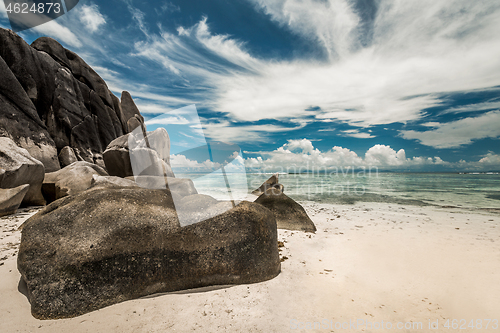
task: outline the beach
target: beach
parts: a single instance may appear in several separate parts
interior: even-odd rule
[[[493,319],[500,319],[500,215],[495,211],[487,210],[361,202],[351,205],[325,204],[310,202],[301,202],[318,229],[315,234],[279,229],[278,240],[281,244],[282,272],[272,280],[249,285],[221,286],[153,295],[121,303],[71,319],[41,321],[33,318],[16,266],[16,257],[20,236],[19,226],[37,210],[23,209],[14,215],[0,219],[2,229],[1,240],[0,292],[2,296],[0,332],[189,332],[193,331],[214,332],[286,332],[290,331],[351,332],[400,330],[405,331],[429,331],[429,325],[433,325],[435,332],[453,332],[452,321],[465,328],[459,331],[496,332]],[[478,319],[482,320],[482,328],[478,330]]]

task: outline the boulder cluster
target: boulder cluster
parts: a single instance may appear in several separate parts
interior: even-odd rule
[[[281,268],[277,240],[277,228],[315,232],[314,225],[300,205],[285,195],[277,176],[264,183],[255,194],[261,195],[255,202],[242,201],[236,205],[198,193],[191,179],[175,177],[170,164],[170,139],[166,130],[162,128],[147,133],[143,118],[129,93],[124,91],[119,99],[110,91],[102,78],[76,54],[64,48],[55,40],[43,36],[29,45],[11,30],[0,29],[0,207],[0,216],[14,214],[19,206],[46,206],[23,224],[18,260],[18,269],[26,286],[33,316],[42,320],[73,317],[116,303],[150,294],[214,285],[253,283],[270,279],[279,274]]]

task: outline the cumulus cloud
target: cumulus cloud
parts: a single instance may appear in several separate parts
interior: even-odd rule
[[[359,169],[372,167],[394,169],[415,169],[424,166],[434,166],[438,165],[443,166],[453,167],[453,164],[442,160],[440,157],[420,157],[406,158],[405,149],[395,150],[389,146],[379,144],[372,147],[366,152],[364,157],[359,156],[354,152],[346,148],[336,146],[325,152],[321,152],[319,149],[315,148],[310,140],[304,139],[299,140],[291,140],[286,144],[270,152],[259,152],[262,156],[246,158],[246,166],[252,170],[295,172],[315,170],[336,170],[343,168]],[[494,162],[493,157],[491,157],[492,165]]]
[[[418,140],[421,144],[437,148],[455,148],[470,144],[474,140],[488,138],[496,138],[500,137],[500,111],[491,111],[477,117],[466,118],[447,123],[434,125],[434,129],[421,132],[412,130],[406,131],[401,131],[402,138],[411,139]]]
[[[480,159],[478,163],[481,164],[486,165],[499,166],[500,164],[500,155],[496,154],[492,152],[489,152],[486,156]]]
[[[171,155],[171,166],[174,172],[182,173],[187,172],[193,172],[210,173],[221,168],[221,164],[212,162],[213,161],[207,160],[201,162],[195,161],[197,160],[192,160],[181,154]]]
[[[99,30],[100,27],[106,23],[104,16],[100,13],[98,5],[93,4],[91,5],[84,5],[79,8],[80,14],[79,13],[80,20],[87,28],[91,32],[93,33]]]

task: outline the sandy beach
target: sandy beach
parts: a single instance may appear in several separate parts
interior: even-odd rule
[[[284,245],[281,249],[282,273],[272,280],[250,285],[223,286],[155,295],[121,303],[71,319],[40,321],[31,316],[29,302],[24,294],[16,264],[16,256],[20,238],[19,226],[37,210],[23,209],[13,216],[1,218],[0,263],[0,292],[2,296],[1,309],[0,332],[230,332],[278,332],[301,331],[336,332],[388,331],[387,327],[406,332],[424,331],[445,332],[454,331],[451,320],[456,319],[459,326],[466,322],[461,331],[499,332],[492,320],[486,330],[487,319],[500,319],[500,215],[494,211],[373,203],[361,203],[354,205],[333,205],[308,202],[303,204],[318,230],[315,234],[283,230],[279,230],[279,240]],[[428,325],[437,323],[437,329],[430,330]],[[478,328],[477,319],[482,319],[482,329]],[[475,328],[469,327],[473,318]],[[450,327],[445,327],[448,318]]]

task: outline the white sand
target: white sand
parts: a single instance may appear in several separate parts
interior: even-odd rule
[[[305,207],[319,230],[314,234],[279,230],[279,240],[284,242],[283,256],[289,257],[282,264],[282,273],[272,280],[256,284],[210,288],[151,296],[114,305],[76,318],[52,321],[41,321],[31,317],[29,301],[18,290],[20,276],[17,270],[15,253],[21,233],[14,230],[27,218],[22,216],[1,219],[0,258],[7,257],[0,269],[0,281],[1,309],[0,332],[186,332],[190,331],[211,332],[277,332],[300,331],[291,328],[310,322],[320,322],[325,326],[308,331],[329,332],[382,332],[387,330],[370,328],[360,324],[362,320],[384,325],[411,322],[422,322],[422,329],[399,330],[403,332],[429,331],[428,322],[439,320],[439,329],[432,332],[500,332],[500,328],[485,330],[486,319],[500,319],[500,214],[483,211],[381,204],[360,204],[348,206],[307,203]],[[467,319],[466,329],[456,330],[443,328],[447,319]],[[360,326],[355,328],[335,329],[335,324],[359,320]],[[473,330],[467,327],[472,319],[483,319],[483,328]]]

